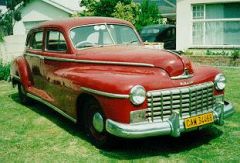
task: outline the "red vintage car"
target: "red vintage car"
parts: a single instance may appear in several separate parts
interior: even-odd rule
[[[25,53],[13,61],[11,69],[11,77],[13,85],[17,85],[21,102],[25,103],[32,99],[40,101],[74,122],[84,126],[86,133],[92,142],[100,148],[110,143],[112,135],[125,138],[139,138],[163,135],[178,137],[181,133],[198,129],[214,124],[222,125],[225,118],[233,114],[234,110],[232,105],[224,100],[224,89],[226,80],[224,76],[218,69],[211,67],[194,66],[187,58],[171,51],[146,48],[133,25],[126,21],[112,18],[96,17],[86,17],[82,18],[76,18],[60,21],[51,21],[41,24],[30,31],[27,36]]]

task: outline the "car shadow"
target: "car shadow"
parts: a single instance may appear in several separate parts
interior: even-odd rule
[[[213,126],[206,128],[199,131],[195,131],[187,133],[182,134],[181,137],[176,138],[169,136],[163,136],[147,138],[137,139],[126,139],[116,138],[115,143],[111,148],[103,150],[104,149],[98,150],[101,154],[107,157],[122,160],[127,160],[138,159],[146,157],[156,156],[160,156],[168,158],[171,154],[178,153],[191,150],[192,149],[197,148],[203,145],[211,145],[211,141],[221,136],[223,132],[217,128]],[[48,119],[69,133],[80,138],[84,140],[89,141],[80,127],[53,110],[47,106],[39,102],[35,101],[30,105],[26,107],[42,116],[46,117]],[[15,102],[20,103],[20,101],[17,93],[9,95]]]
[[[168,158],[171,154],[184,152],[185,151],[189,151],[195,148],[197,148],[203,145],[211,145],[211,141],[219,137],[223,134],[223,132],[217,128],[213,126],[198,131],[194,131],[187,133],[182,134],[181,137],[173,138],[175,137],[167,136],[161,136],[149,138],[137,139],[118,139],[121,141],[118,141],[118,145],[111,149],[106,151],[101,151],[102,154],[110,158],[114,158],[119,159],[128,160],[147,157],[156,156],[160,156]]]
[[[80,137],[82,139],[87,140],[87,139],[84,133],[80,127],[80,126],[74,123],[60,114],[55,111],[49,107],[45,105],[40,102],[34,100],[30,102],[30,104],[24,106],[26,107],[38,114],[46,118],[66,131],[72,135]],[[9,95],[14,101],[21,104],[18,94],[19,93],[16,93]]]

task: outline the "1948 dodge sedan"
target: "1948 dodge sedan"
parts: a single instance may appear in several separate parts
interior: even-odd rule
[[[83,18],[77,18],[60,21],[51,21],[41,24],[30,31],[27,37],[25,53],[13,61],[11,69],[11,77],[13,85],[17,85],[21,102],[26,103],[30,99],[35,99],[47,105],[75,123],[84,126],[86,133],[94,144],[101,147],[109,143],[112,135],[125,138],[139,138],[163,135],[178,137],[181,133],[198,129],[214,124],[222,125],[225,118],[233,114],[234,110],[232,105],[224,100],[225,77],[218,69],[211,67],[194,66],[187,58],[171,51],[153,49],[144,47],[141,39],[132,24],[123,20],[99,17],[87,17]]]

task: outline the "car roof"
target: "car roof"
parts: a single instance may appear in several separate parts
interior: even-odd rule
[[[65,29],[70,29],[79,26],[94,24],[106,23],[111,24],[109,23],[116,24],[125,24],[130,26],[133,27],[133,25],[127,21],[121,19],[106,17],[78,17],[74,18],[71,18],[60,20],[47,21],[39,24],[39,25],[32,29],[44,28],[49,27],[55,27]]]

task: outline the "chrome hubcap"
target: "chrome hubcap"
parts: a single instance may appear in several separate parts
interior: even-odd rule
[[[93,119],[93,125],[96,130],[96,131],[101,132],[103,131],[104,127],[103,117],[102,117],[100,113],[98,113],[98,112],[94,114]]]

